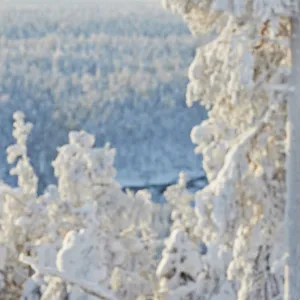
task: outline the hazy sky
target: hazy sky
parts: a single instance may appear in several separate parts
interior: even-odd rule
[[[161,4],[161,0],[0,0],[0,4],[4,3],[9,4],[9,3],[20,4],[41,4],[46,3],[48,4],[53,3],[51,4],[60,3],[87,3],[105,3],[107,4],[112,2],[116,2],[124,4],[127,3],[146,3],[159,5]]]
[[[40,6],[47,5],[71,5],[69,6],[76,5],[80,5],[85,4],[87,5],[96,3],[110,7],[114,7],[118,3],[123,7],[131,7],[136,4],[137,5],[145,5],[145,9],[154,7],[158,9],[162,9],[162,0],[0,0],[0,8],[11,7],[18,8],[18,5],[22,6],[33,5],[42,5]]]

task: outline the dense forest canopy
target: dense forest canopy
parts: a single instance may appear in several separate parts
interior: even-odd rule
[[[67,142],[67,135],[70,130],[83,129],[95,134],[98,146],[108,142],[117,149],[116,166],[119,171],[119,179],[123,184],[132,186],[174,181],[179,171],[183,169],[189,172],[192,177],[199,177],[200,158],[194,155],[189,133],[193,125],[206,116],[201,106],[188,109],[185,104],[185,89],[187,82],[187,66],[191,61],[195,51],[195,42],[183,22],[176,17],[167,14],[158,6],[152,9],[145,9],[145,3],[125,7],[115,2],[82,3],[66,6],[63,1],[58,5],[49,5],[45,1],[44,5],[3,5],[0,10],[0,117],[2,122],[0,158],[3,166],[0,177],[8,179],[8,168],[5,162],[5,147],[12,142],[11,131],[12,115],[14,111],[21,109],[35,126],[29,138],[29,154],[40,179],[40,189],[54,180],[52,168],[46,163],[54,159],[57,147]]]

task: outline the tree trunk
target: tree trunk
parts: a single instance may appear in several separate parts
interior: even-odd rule
[[[291,82],[293,89],[288,100],[288,119],[289,123],[288,134],[287,165],[287,199],[285,220],[287,243],[287,252],[288,256],[285,271],[285,300],[300,300],[300,285],[299,262],[300,228],[300,26],[299,13],[291,19],[292,32],[291,39],[292,65]]]

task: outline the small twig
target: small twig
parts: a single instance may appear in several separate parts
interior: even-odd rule
[[[24,207],[26,206],[22,201],[17,194],[12,188],[6,186],[6,185],[2,187],[1,185],[0,189],[0,193],[2,194],[11,196],[12,198],[22,206]]]
[[[269,25],[270,21],[268,20],[264,22],[262,27],[260,33],[262,36],[266,35],[268,33]],[[254,46],[253,48],[256,50],[260,49],[264,44],[264,40],[262,40],[264,39],[260,40],[258,45]]]

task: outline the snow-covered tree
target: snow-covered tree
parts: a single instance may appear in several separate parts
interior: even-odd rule
[[[193,237],[193,232],[195,227],[197,223],[197,220],[194,208],[193,209],[194,195],[186,188],[187,180],[187,176],[185,173],[181,172],[178,179],[178,184],[173,185],[168,187],[164,193],[168,205],[171,212],[171,223],[172,221],[171,231],[175,229],[180,229],[186,232],[191,237]]]
[[[14,114],[15,121],[13,134],[17,143],[7,148],[9,163],[17,162],[11,173],[18,176],[19,186],[15,188],[2,184],[0,192],[1,201],[0,222],[1,261],[0,259],[2,294],[11,295],[13,285],[16,293],[24,283],[22,300],[56,299],[95,299],[103,297],[107,299],[135,299],[141,296],[153,295],[158,250],[161,246],[160,232],[166,232],[166,225],[156,218],[158,204],[153,204],[150,194],[146,191],[140,191],[135,194],[122,192],[121,187],[115,180],[116,171],[113,166],[115,151],[107,145],[103,148],[94,148],[95,138],[83,131],[69,133],[69,143],[59,148],[57,157],[53,164],[54,170],[58,180],[58,186],[50,185],[41,196],[37,195],[37,180],[27,154],[26,142],[32,126],[24,121],[24,114],[18,112]],[[16,299],[16,295],[11,298]]]
[[[207,274],[215,274],[210,278],[214,288],[206,293],[198,294],[199,299],[225,299],[225,294],[234,293],[231,299],[283,299],[284,231],[284,213],[286,186],[285,181],[287,102],[290,90],[288,83],[291,64],[290,46],[291,26],[290,18],[298,10],[297,1],[287,0],[271,1],[241,0],[234,1],[212,0],[164,0],[164,5],[183,16],[193,34],[199,38],[200,45],[189,71],[190,82],[187,88],[187,104],[191,105],[198,101],[208,109],[208,119],[198,126],[194,127],[191,133],[192,141],[199,146],[195,149],[203,154],[203,164],[209,183],[207,187],[196,193],[196,211],[198,222],[194,234],[203,240],[208,247],[207,266]],[[298,146],[294,146],[294,157],[290,164],[297,163],[296,154]],[[298,263],[292,260],[293,268],[298,268]],[[299,118],[295,110],[294,117],[295,121]],[[290,210],[296,209],[291,205]]]
[[[181,229],[174,229],[166,242],[166,246],[163,252],[161,261],[157,269],[156,273],[160,281],[160,286],[161,290],[159,291],[161,295],[167,294],[167,299],[176,299],[180,300],[187,299],[194,299],[194,291],[200,289],[197,282],[198,275],[202,272],[203,265],[197,245],[190,241],[186,233]]]

